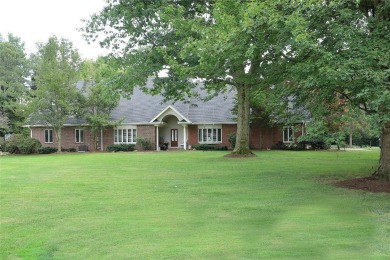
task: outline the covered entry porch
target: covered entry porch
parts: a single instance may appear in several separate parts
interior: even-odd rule
[[[181,114],[172,106],[168,106],[158,115],[152,120],[152,122],[156,129],[156,150],[169,149],[181,149],[188,150],[188,125],[192,123]]]

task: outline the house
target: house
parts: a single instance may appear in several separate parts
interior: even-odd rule
[[[136,144],[137,138],[149,139],[153,150],[159,150],[166,145],[168,149],[189,149],[196,144],[207,144],[231,147],[228,137],[236,132],[237,126],[233,111],[235,91],[231,90],[207,100],[203,101],[201,97],[207,97],[206,91],[200,91],[198,98],[191,97],[185,102],[163,102],[163,96],[153,96],[146,94],[138,88],[135,88],[130,99],[121,98],[118,107],[111,112],[110,120],[122,122],[116,127],[108,127],[101,131],[98,143],[99,150],[105,151],[110,144]],[[260,124],[252,124],[250,130],[250,149],[268,149],[279,142],[292,143],[297,132],[290,127],[267,127]],[[70,117],[62,131],[62,147],[66,149],[73,148],[80,150],[93,150],[92,134],[88,125],[84,119]],[[43,123],[37,123],[26,126],[30,129],[31,137],[39,140],[43,146],[51,146],[56,147],[56,140],[53,129]],[[150,79],[147,84],[150,88],[152,83]]]

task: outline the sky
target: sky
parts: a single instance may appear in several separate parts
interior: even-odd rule
[[[83,39],[82,34],[76,29],[85,26],[81,19],[88,19],[92,14],[100,11],[105,6],[105,0],[0,0],[0,33],[4,39],[10,33],[20,38],[25,44],[25,49],[28,54],[37,52],[36,43],[40,42],[44,43],[48,41],[49,37],[54,35],[58,38],[64,38],[70,40],[78,50],[83,59],[95,59],[100,55],[104,55],[109,52],[105,49],[101,48],[97,42],[90,45]]]

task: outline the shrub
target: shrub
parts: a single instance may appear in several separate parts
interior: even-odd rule
[[[194,150],[211,151],[224,151],[228,150],[228,147],[226,146],[211,145],[203,144],[194,144],[196,145],[192,145],[192,147]]]
[[[61,151],[64,152],[75,152],[78,150],[75,148],[61,148]]]
[[[5,143],[4,147],[4,151],[9,153],[12,154],[17,154],[19,153],[19,149],[18,148],[15,144]]]
[[[301,143],[295,144],[297,143],[284,144],[284,143],[280,141],[275,145],[270,148],[273,150],[288,150],[295,151],[304,150],[304,145]]]
[[[37,140],[26,136],[21,134],[14,134],[10,139],[4,142],[4,151],[13,154],[19,154],[17,153],[28,154],[35,153],[41,146],[40,142]]]
[[[228,134],[228,140],[233,150],[235,148],[236,140],[236,133],[232,133]]]
[[[327,143],[321,142],[301,142],[297,143],[285,144],[281,141],[271,147],[272,150],[286,150],[299,151],[308,149],[315,150],[329,149],[329,146],[325,144]]]
[[[110,145],[107,147],[107,151],[112,152],[123,152],[134,151],[135,149],[135,145],[133,144],[112,144],[114,145]]]
[[[271,147],[272,150],[284,150],[285,148],[285,146],[283,142],[279,141],[279,142]]]
[[[329,149],[330,147],[329,145],[324,142],[320,141],[316,142],[307,142],[308,146],[309,144],[311,148],[316,150]]]
[[[137,145],[140,145],[143,149],[144,150],[151,150],[152,147],[150,139],[140,137],[138,138],[137,139]]]
[[[20,143],[18,147],[21,154],[27,154],[36,153],[39,148],[41,147],[41,143],[38,140],[30,138],[27,138]]]
[[[53,147],[42,147],[38,149],[38,153],[43,154],[48,154],[57,152],[57,148]]]

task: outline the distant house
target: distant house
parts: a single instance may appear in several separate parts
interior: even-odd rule
[[[185,102],[163,102],[163,96],[151,96],[136,88],[129,99],[121,98],[118,107],[111,112],[110,120],[115,121],[121,120],[121,124],[116,127],[108,127],[101,132],[98,145],[100,150],[105,151],[108,145],[117,144],[136,144],[137,138],[149,139],[154,150],[159,150],[166,145],[168,149],[191,149],[194,144],[206,144],[231,147],[228,138],[230,134],[236,133],[237,125],[233,112],[235,92],[233,90],[204,101],[200,98],[191,98]],[[288,126],[274,127],[270,128],[256,123],[250,127],[250,149],[268,149],[279,142],[292,143],[299,134]],[[64,149],[75,148],[80,150],[93,149],[92,134],[88,125],[84,119],[70,117],[62,130],[62,145]],[[36,123],[25,126],[30,129],[31,137],[39,140],[43,146],[56,146],[56,140],[53,129],[49,125],[42,123]],[[203,92],[203,98],[207,94]],[[147,84],[152,84],[150,80]],[[202,91],[199,96],[202,97]]]

